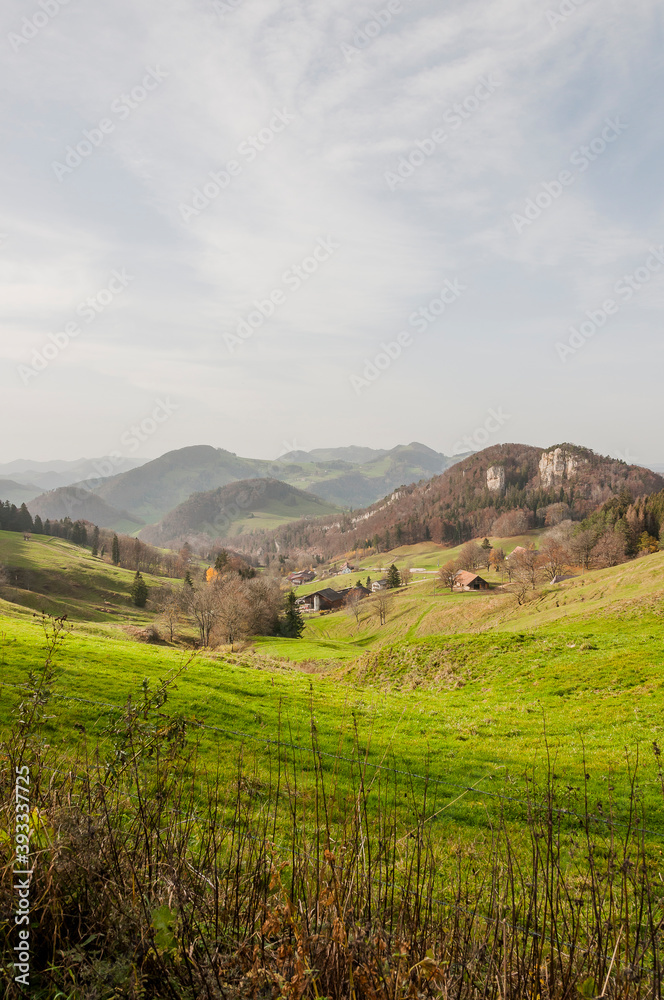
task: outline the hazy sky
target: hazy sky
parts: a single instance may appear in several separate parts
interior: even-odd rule
[[[423,0],[359,3],[348,0],[115,0],[104,5],[73,0],[5,0],[0,17],[3,85],[0,210],[3,435],[0,460],[92,457],[114,451],[151,457],[184,445],[204,443],[267,459],[288,449],[353,444],[385,447],[418,439],[445,453],[509,440],[545,446],[568,440],[635,461],[661,461],[664,273],[662,4],[656,0]],[[133,443],[132,426],[142,427],[140,449]]]

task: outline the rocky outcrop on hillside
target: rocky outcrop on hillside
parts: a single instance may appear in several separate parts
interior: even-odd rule
[[[502,493],[505,489],[506,483],[505,467],[501,466],[491,466],[487,472],[487,488],[492,492]]]
[[[583,463],[587,464],[589,459],[581,457],[578,453],[569,450],[564,446],[559,446],[554,449],[543,453],[539,463],[539,476],[541,488],[545,489],[561,484],[566,480],[571,479]]]

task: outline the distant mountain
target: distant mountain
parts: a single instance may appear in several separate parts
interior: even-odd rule
[[[41,493],[41,489],[33,484],[17,482],[11,479],[0,478],[0,501],[8,501],[18,506],[25,502],[26,503]]]
[[[420,443],[414,442],[408,445],[400,445],[388,451],[360,448],[319,449],[306,453],[291,453],[291,462],[277,475],[285,481],[307,490],[339,506],[355,508],[365,506],[375,502],[400,485],[408,485],[440,473],[465,456],[449,457],[435,451]],[[313,462],[302,459],[297,462],[293,460],[296,454],[317,459]],[[358,464],[353,459],[366,459]],[[281,461],[290,457],[285,455]]]
[[[77,487],[62,487],[38,496],[27,503],[28,508],[33,517],[39,515],[42,519],[59,520],[69,517],[74,521],[85,520],[97,525],[126,533],[133,533],[145,523],[126,511],[117,509],[106,503],[102,498],[95,494]]]
[[[583,519],[612,497],[624,493],[634,498],[657,492],[664,488],[664,477],[650,470],[595,454],[592,450],[566,443],[545,450],[526,445],[509,444],[495,446],[465,458],[439,476],[396,490],[368,508],[314,523],[294,524],[269,534],[245,536],[234,540],[235,547],[250,554],[278,551],[305,552],[331,557],[365,545],[368,539],[382,547],[430,540],[446,545],[497,532],[492,530],[500,518],[502,535],[516,534],[528,526],[552,524],[563,518]],[[511,532],[509,519],[501,516],[518,513],[512,520],[520,529]]]
[[[339,461],[346,462],[352,465],[361,465],[387,454],[386,450],[375,449],[353,445],[347,447],[314,449],[309,452],[298,451],[289,453],[280,457],[279,461],[302,461],[314,463],[322,463]]]
[[[0,465],[0,476],[18,477],[20,482],[34,484],[39,488],[38,492],[71,485],[89,479],[99,479],[106,468],[111,468],[116,473],[120,473],[143,464],[143,460],[126,458],[116,459],[105,458],[95,459],[83,459],[73,461],[53,460],[38,462],[27,460],[18,460]]]
[[[212,490],[239,480],[267,477],[273,464],[263,460],[243,459],[225,450],[203,445],[187,447],[170,452],[139,467],[108,479],[95,492],[111,506],[130,511],[147,523],[157,522],[193,494]]]
[[[338,512],[336,508],[304,491],[296,489],[283,482],[269,478],[240,481],[209,491],[194,494],[164,517],[158,524],[146,527],[140,533],[141,539],[159,546],[179,546],[186,541],[197,542],[203,537],[211,540],[232,538],[238,533],[269,529],[304,518],[315,518]]]
[[[112,507],[128,511],[147,523],[157,522],[194,493],[207,492],[240,480],[263,478],[277,479],[322,498],[335,506],[362,507],[375,501],[399,485],[412,483],[440,472],[456,461],[417,443],[384,451],[357,447],[321,450],[331,457],[320,461],[311,460],[317,453],[293,452],[274,462],[242,458],[228,451],[207,446],[193,446],[173,451],[130,471],[111,477],[93,490]],[[362,464],[353,464],[348,457],[365,458],[368,453],[373,457]]]

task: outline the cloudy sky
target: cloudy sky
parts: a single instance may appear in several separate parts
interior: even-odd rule
[[[366,4],[350,0],[114,0],[113,4],[55,0],[6,0],[0,23],[2,106],[0,233],[3,434],[0,460],[90,457],[123,450],[129,428],[141,427],[143,458],[190,444],[208,443],[248,456],[273,458],[288,449],[353,444],[389,447],[416,439],[446,453],[510,440],[545,446],[568,440],[634,461],[664,461],[661,441],[664,279],[664,206],[662,193],[663,9],[658,0],[382,0]]]

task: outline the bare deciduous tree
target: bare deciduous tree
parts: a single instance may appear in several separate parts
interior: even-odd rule
[[[348,595],[346,599],[345,606],[347,614],[355,619],[356,626],[359,626],[361,597],[358,591],[353,590]]]
[[[239,577],[233,577],[222,587],[212,587],[217,593],[218,606],[214,629],[215,637],[233,647],[235,642],[247,635],[250,616],[250,606],[247,594],[247,588]]]
[[[205,585],[197,590],[191,590],[185,597],[185,609],[193,619],[198,631],[201,645],[205,647],[209,646],[211,634],[218,619],[220,605],[218,588],[212,585]]]
[[[565,573],[570,564],[570,556],[568,548],[560,543],[555,538],[547,537],[542,542],[540,553],[540,564],[550,581],[554,580],[558,576]]]
[[[592,530],[586,529],[580,529],[573,535],[571,547],[572,556],[584,570],[588,570],[590,565],[592,554],[596,541],[596,534]]]
[[[446,587],[453,591],[456,580],[456,575],[459,569],[459,566],[456,561],[448,561],[441,567],[438,575],[441,583]]]
[[[185,609],[183,604],[182,593],[168,588],[163,588],[161,598],[159,605],[159,616],[158,620],[159,624],[168,634],[170,643],[174,641],[175,633],[178,626],[182,622],[183,613]]]
[[[247,629],[249,635],[268,635],[274,632],[279,614],[283,604],[283,595],[281,587],[277,579],[261,575],[247,581],[245,588],[245,592],[248,604]]]
[[[593,562],[600,568],[615,566],[625,561],[626,557],[626,545],[624,536],[621,533],[614,530],[607,530],[599,538],[592,552]]]
[[[530,588],[535,588],[537,583],[540,557],[538,552],[532,544],[527,548],[522,548],[520,551],[513,553],[510,563],[513,577],[517,580],[526,580]]]
[[[392,595],[385,591],[377,591],[371,599],[371,602],[373,614],[378,618],[381,626],[385,624],[393,603],[393,599]]]
[[[483,565],[485,561],[485,553],[481,546],[477,543],[472,541],[464,544],[462,547],[457,560],[458,568],[472,572]]]

